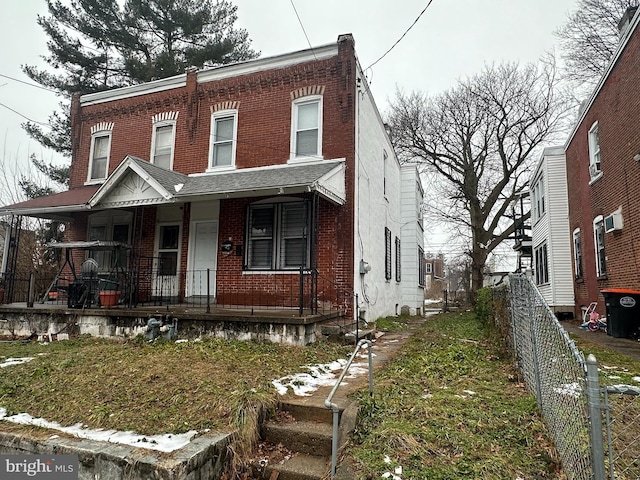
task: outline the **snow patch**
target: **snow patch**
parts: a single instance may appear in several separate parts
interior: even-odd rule
[[[570,396],[575,398],[579,398],[581,394],[581,388],[579,384],[575,382],[571,383],[565,384],[559,386],[553,389],[558,394]]]
[[[35,358],[31,357],[23,357],[21,358],[7,358],[3,361],[5,362],[0,363],[0,368],[5,368],[11,366],[23,364],[33,360]]]

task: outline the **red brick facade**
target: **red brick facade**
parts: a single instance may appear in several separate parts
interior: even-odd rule
[[[153,131],[152,116],[166,112],[177,112],[173,164],[173,170],[185,174],[204,173],[208,166],[212,111],[232,106],[238,111],[235,165],[237,169],[287,164],[290,154],[292,99],[307,92],[322,92],[323,111],[322,126],[322,155],[324,159],[346,158],[346,205],[337,206],[323,200],[319,201],[315,262],[321,274],[346,291],[353,291],[354,266],[354,195],[356,62],[352,37],[340,37],[337,56],[298,64],[262,70],[255,73],[198,83],[196,71],[186,74],[186,86],[92,104],[82,105],[77,97],[72,102],[73,155],[70,179],[70,189],[83,186],[87,180],[92,139],[91,127],[104,122],[113,124],[108,170],[110,174],[129,155],[149,160]],[[247,205],[261,198],[220,199],[219,242],[233,237],[235,244],[245,244]],[[156,206],[137,207],[136,219],[143,224],[143,231],[133,230],[136,255],[150,256],[154,254],[156,230]],[[238,288],[248,282],[243,276],[243,255],[221,253],[218,247],[217,266],[230,290],[237,281]],[[181,251],[178,263],[182,272],[187,271],[190,217],[190,203],[184,203],[182,212]],[[67,230],[67,240],[87,238],[87,215],[79,214]],[[262,277],[256,274],[251,280],[253,287],[259,288]]]
[[[600,290],[608,288],[640,289],[640,198],[637,193],[640,182],[640,163],[633,158],[640,152],[640,130],[638,126],[640,119],[640,31],[636,29],[578,125],[566,149],[570,231],[579,228],[581,233],[583,277],[575,280],[576,314],[580,315],[580,308],[597,300],[599,313],[605,314],[604,299]],[[605,217],[621,207],[624,226],[621,230],[605,233],[606,275],[597,276],[593,226],[593,219],[600,215]],[[598,126],[602,175],[592,181],[589,171],[589,130],[596,121]]]

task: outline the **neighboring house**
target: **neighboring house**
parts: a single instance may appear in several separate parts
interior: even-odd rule
[[[637,193],[640,182],[640,134],[637,126],[640,121],[640,46],[639,15],[629,10],[622,23],[620,44],[607,71],[583,107],[577,123],[570,135],[565,146],[569,207],[569,226],[572,237],[572,252],[576,314],[593,302],[598,302],[597,313],[606,314],[602,290],[613,288],[640,290],[640,198]]]
[[[571,254],[571,234],[569,230],[566,162],[563,147],[550,147],[544,149],[531,178],[531,230],[533,254],[532,270],[534,274],[534,280],[546,302],[560,319],[573,317],[575,303],[574,299]]]
[[[158,296],[178,302],[208,296],[224,301],[225,305],[276,305],[294,296],[312,273],[318,275],[303,295],[312,297],[312,305],[334,304],[367,320],[398,313],[403,306],[415,313],[422,309],[425,283],[422,218],[419,214],[424,192],[415,166],[399,164],[357,58],[352,35],[341,35],[336,43],[298,52],[197,71],[134,86],[74,97],[71,105],[72,157],[69,191],[1,208],[0,213],[69,220],[65,235],[68,242],[112,242],[133,247],[122,251],[91,251],[87,243],[82,245],[103,271],[117,269],[137,275],[139,303]],[[78,265],[87,253],[78,250],[72,255]]]
[[[427,258],[425,260],[425,264],[426,286],[425,291],[432,296],[441,297],[446,285],[444,275],[444,255],[438,255],[440,256]]]

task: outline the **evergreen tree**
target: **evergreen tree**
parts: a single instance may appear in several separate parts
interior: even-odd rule
[[[183,73],[187,67],[194,66],[199,68],[230,63],[257,57],[258,53],[251,49],[248,34],[245,30],[235,28],[237,7],[225,0],[126,0],[122,7],[117,0],[70,0],[70,4],[64,4],[59,0],[47,0],[48,16],[38,16],[38,23],[48,36],[48,55],[42,57],[50,68],[43,70],[26,64],[22,69],[31,79],[44,86],[56,90],[63,99],[61,106],[64,113],[54,112],[49,119],[51,133],[31,122],[22,124],[28,134],[45,146],[67,156],[71,154],[69,111],[70,96],[75,92],[90,93],[140,83]],[[41,163],[37,166],[42,172],[57,167]],[[38,192],[38,188],[31,188],[30,193]]]

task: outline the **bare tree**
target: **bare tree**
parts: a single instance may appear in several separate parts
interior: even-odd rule
[[[513,234],[516,226],[509,216],[512,203],[526,189],[533,157],[544,143],[553,140],[567,114],[567,102],[556,94],[556,69],[553,63],[523,66],[508,64],[487,67],[479,74],[464,81],[445,93],[432,97],[419,93],[408,95],[398,92],[392,107],[389,120],[394,145],[403,161],[418,162],[425,173],[433,178],[426,190],[436,188],[440,197],[435,209],[440,219],[450,224],[458,236],[466,238],[471,265],[472,294],[483,285],[483,269],[489,254],[501,243]]]
[[[627,9],[638,5],[638,0],[578,0],[576,11],[569,15],[567,23],[555,33],[559,39],[566,70],[566,77],[576,85],[585,84],[585,88],[592,88],[603,75],[618,45],[620,36],[618,28],[618,24]]]

